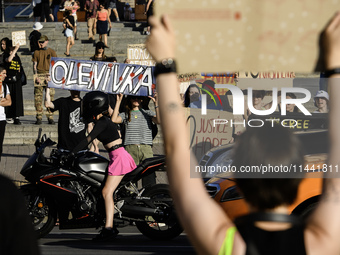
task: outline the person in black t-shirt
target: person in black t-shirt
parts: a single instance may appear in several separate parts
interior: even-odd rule
[[[14,118],[14,125],[21,125],[19,118],[20,116],[24,116],[23,97],[22,87],[21,80],[21,72],[20,74],[22,64],[19,55],[16,53],[19,49],[19,44],[12,46],[12,40],[6,41],[6,46],[3,57],[4,63],[4,67],[6,68],[7,74],[6,78],[4,82],[8,85],[10,92],[12,100],[12,105],[6,108],[6,118]]]
[[[74,147],[80,143],[86,136],[86,128],[84,123],[80,119],[81,100],[80,95],[80,91],[70,90],[71,96],[59,98],[51,102],[49,88],[47,88],[46,91],[45,103],[45,107],[53,112],[55,111],[59,111],[58,130],[58,149],[62,149],[71,151]]]
[[[0,215],[0,254],[30,255],[39,255],[40,253],[33,227],[32,222],[25,205],[25,200],[14,184],[6,177],[0,175],[0,202],[1,206]]]
[[[35,50],[39,50],[40,49],[39,44],[38,42],[41,36],[40,30],[44,27],[43,26],[40,22],[36,22],[33,26],[33,30],[30,34],[29,36],[30,44],[30,50],[33,56]]]

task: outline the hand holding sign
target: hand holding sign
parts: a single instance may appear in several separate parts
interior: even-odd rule
[[[13,46],[16,45],[22,46],[26,45],[26,35],[25,31],[15,31],[17,32],[12,32],[12,36]]]
[[[149,51],[157,63],[167,58],[174,58],[175,54],[175,36],[174,31],[168,17],[166,15],[161,18],[161,21],[155,17],[150,17],[149,22],[152,27],[152,36],[149,36],[146,44]]]

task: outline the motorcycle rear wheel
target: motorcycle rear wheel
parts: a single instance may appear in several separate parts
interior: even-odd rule
[[[156,184],[146,189],[143,194],[143,197],[150,197],[153,202],[153,208],[157,208],[161,210],[165,214],[157,216],[145,216],[145,221],[137,221],[136,226],[141,233],[147,237],[154,240],[169,240],[174,238],[180,235],[183,231],[175,213],[172,199],[170,193],[168,185],[164,184]]]
[[[34,185],[25,185],[20,187],[20,189],[24,195],[28,212],[32,219],[32,223],[38,238],[41,238],[47,235],[53,228],[55,224],[57,217],[57,213],[52,203],[48,203],[47,199],[41,195],[38,189]]]

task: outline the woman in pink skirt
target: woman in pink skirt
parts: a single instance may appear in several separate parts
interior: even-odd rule
[[[73,153],[83,149],[96,138],[101,142],[109,153],[110,161],[108,168],[108,174],[102,193],[105,202],[106,220],[105,225],[98,235],[94,239],[94,241],[103,241],[115,238],[118,234],[118,230],[113,226],[114,208],[113,193],[121,181],[124,175],[132,171],[137,167],[133,159],[130,155],[124,148],[122,144],[122,140],[119,133],[117,124],[113,123],[108,116],[109,102],[109,98],[107,94],[99,91],[88,92],[84,97],[82,102],[83,110],[83,120],[87,123],[94,122],[93,129],[85,139],[73,149]]]

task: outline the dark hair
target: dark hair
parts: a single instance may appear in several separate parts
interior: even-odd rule
[[[12,48],[13,47],[12,42],[13,44],[12,40],[7,40],[6,43],[6,47],[5,52],[10,52],[10,48]]]
[[[205,80],[202,84],[202,88],[208,90],[212,92],[210,88],[210,87],[214,89],[215,89],[215,82],[212,80]],[[201,93],[205,93],[204,91]]]
[[[185,107],[189,107],[190,103],[190,98],[189,91],[190,93],[190,88],[197,88],[200,94],[200,89],[196,84],[193,84],[189,85],[189,86],[185,92],[184,97],[184,105]]]
[[[135,97],[136,97],[138,96],[129,96],[131,95],[127,96],[126,100],[125,111],[128,117],[127,120],[128,118],[128,122],[131,122],[131,112],[133,108],[132,105],[131,99]],[[142,101],[144,99],[143,97],[139,97]],[[140,106],[141,108],[141,105]]]
[[[253,90],[253,98],[259,98],[263,99],[265,95],[265,91],[263,90]]]
[[[5,66],[1,64],[0,67],[0,73],[4,70],[6,70]]]
[[[65,10],[64,15],[66,17],[68,17],[71,13],[71,11],[69,10]]]
[[[290,167],[304,165],[303,150],[300,140],[287,128],[277,125],[272,128],[271,124],[260,127],[248,128],[239,138],[234,147],[233,165],[239,170],[243,167],[262,166],[286,166]],[[246,201],[252,206],[259,210],[272,209],[281,205],[290,205],[295,201],[297,194],[298,188],[301,178],[293,178],[289,179],[284,176],[279,176],[279,173],[269,173],[265,175],[262,173],[251,173],[238,173],[235,175],[237,184]],[[303,177],[303,173],[296,173],[302,175],[297,177]]]
[[[297,97],[294,93],[288,92],[290,93],[286,93],[286,98],[287,96],[293,99],[296,99]],[[294,106],[294,108],[293,112],[299,112],[299,110],[297,106]]]
[[[95,60],[98,54],[99,54],[98,50],[101,48],[103,48],[102,59],[103,60],[107,59],[106,58],[105,53],[104,55],[105,49],[105,44],[102,42],[100,41],[96,43],[95,54],[93,57]]]
[[[11,40],[7,37],[4,38],[3,39],[2,37],[1,42],[4,41],[6,45],[6,49],[7,47],[7,41]],[[3,51],[5,51],[1,46],[1,51],[5,52]]]

